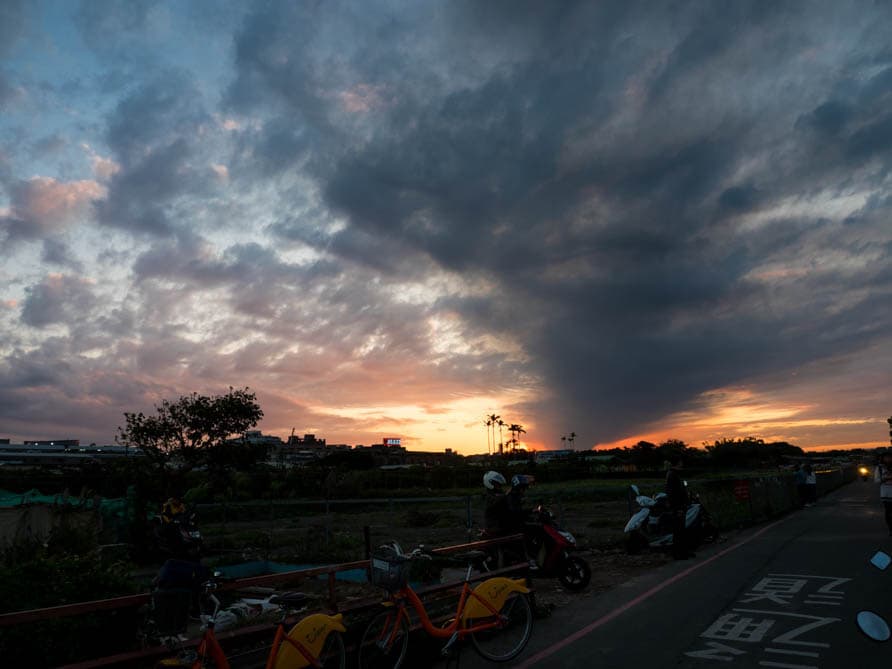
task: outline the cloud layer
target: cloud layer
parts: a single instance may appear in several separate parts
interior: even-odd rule
[[[886,44],[892,11],[861,3],[814,3],[807,12],[759,2],[657,9],[651,3],[269,3],[246,11],[238,5],[184,13],[177,4],[86,3],[73,19],[59,16],[48,36],[35,35],[26,17],[9,26],[0,100],[16,107],[12,120],[0,123],[0,173],[8,204],[0,204],[0,235],[16,250],[16,264],[3,273],[3,301],[14,318],[0,328],[0,428],[26,436],[51,426],[46,409],[89,418],[64,424],[103,439],[121,420],[114,417],[172,394],[249,385],[260,392],[269,428],[327,432],[330,439],[367,442],[392,429],[424,447],[475,438],[485,445],[482,416],[495,410],[525,425],[532,446],[559,446],[559,434],[577,432],[586,446],[670,428],[688,440],[711,434],[703,416],[722,417],[730,396],[744,406],[768,397],[791,421],[809,417],[806,446],[882,438],[883,389],[892,373],[889,358],[876,355],[890,340],[889,144],[892,61]],[[89,78],[40,80],[41,63],[28,63],[27,40],[45,39],[90,63]],[[39,130],[22,122],[42,94],[66,100],[71,117],[39,115]],[[829,393],[840,370],[865,381],[841,415]],[[44,370],[62,365],[96,390],[90,402]],[[201,58],[190,35],[205,34],[208,50],[224,58]],[[830,426],[861,421],[862,431],[836,437]],[[2,97],[5,86],[25,91],[17,101]]]

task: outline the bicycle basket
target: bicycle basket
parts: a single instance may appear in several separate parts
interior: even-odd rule
[[[373,585],[392,591],[398,590],[407,584],[410,564],[409,558],[399,554],[390,547],[382,547],[373,551],[371,558],[371,581]]]

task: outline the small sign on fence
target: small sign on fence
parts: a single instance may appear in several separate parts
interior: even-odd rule
[[[736,499],[742,501],[750,500],[750,481],[746,480],[739,480],[734,482],[734,494]]]

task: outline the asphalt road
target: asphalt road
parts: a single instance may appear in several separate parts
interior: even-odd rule
[[[535,624],[532,639],[521,656],[505,666],[546,668],[592,668],[731,667],[735,668],[776,667],[791,669],[885,667],[892,661],[892,641],[878,644],[861,633],[855,623],[856,614],[863,609],[879,612],[892,624],[892,566],[882,572],[868,562],[878,549],[892,554],[892,539],[886,531],[876,485],[858,480],[820,499],[817,504],[765,525],[734,534],[727,541],[699,550],[696,558],[671,563],[599,595],[581,596]],[[465,645],[458,662],[463,669],[491,667]],[[446,667],[445,661],[432,666]]]

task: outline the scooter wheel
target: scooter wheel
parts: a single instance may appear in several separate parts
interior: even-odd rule
[[[562,566],[560,575],[557,577],[563,586],[572,591],[578,591],[584,589],[589,583],[591,579],[591,569],[588,563],[584,560],[575,556],[570,556]]]

